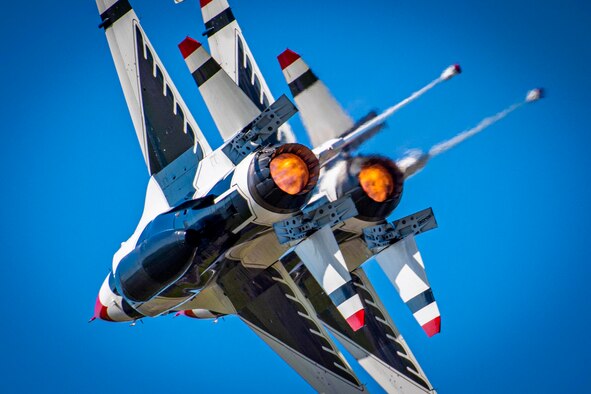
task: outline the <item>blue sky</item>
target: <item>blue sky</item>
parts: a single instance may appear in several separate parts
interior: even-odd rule
[[[350,113],[358,118],[371,109],[385,109],[436,77],[446,65],[459,61],[465,72],[400,112],[388,122],[389,128],[364,147],[364,151],[399,157],[409,148],[427,148],[517,101],[532,87],[546,86],[549,98],[524,108],[468,142],[433,161],[427,169],[407,183],[403,200],[392,219],[431,206],[441,227],[417,238],[442,315],[442,334],[427,339],[375,264],[367,263],[367,271],[426,374],[440,393],[582,392],[591,385],[588,287],[591,271],[587,257],[591,166],[589,117],[591,82],[587,68],[591,61],[591,5],[583,1],[539,1],[425,2],[375,1],[369,6],[347,1],[234,1],[231,5],[274,95],[288,92],[275,57],[287,46],[301,54]],[[196,392],[307,392],[311,388],[235,317],[213,322],[163,317],[132,328],[125,324],[89,323],[99,286],[109,270],[113,254],[134,229],[141,212],[148,177],[99,20],[94,1],[62,2],[31,1],[5,3],[0,33],[3,92],[1,103],[6,148],[0,158],[3,170],[0,200],[4,313],[0,327],[1,383],[3,392],[161,392],[165,390]],[[132,1],[151,40],[197,120],[214,147],[221,142],[176,46],[187,34],[199,38],[203,28],[196,0],[175,6],[172,1]],[[360,378],[373,393],[381,390],[352,360]],[[291,122],[301,140],[306,141],[300,121]]]

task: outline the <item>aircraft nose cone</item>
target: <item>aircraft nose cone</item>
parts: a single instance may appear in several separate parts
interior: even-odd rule
[[[94,315],[91,321],[96,319],[97,318],[98,318],[105,321],[113,321],[109,316],[107,312],[108,307],[102,304],[98,295],[95,303],[94,314]]]

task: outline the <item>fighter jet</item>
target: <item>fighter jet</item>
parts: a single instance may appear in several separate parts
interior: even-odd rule
[[[414,237],[438,226],[430,207],[392,222],[386,221],[401,200],[405,179],[415,172],[411,163],[376,155],[359,155],[356,148],[381,130],[387,118],[412,101],[461,72],[459,65],[448,66],[436,79],[379,115],[373,112],[356,122],[346,113],[319,78],[296,52],[288,49],[277,58],[296,105],[283,95],[275,99],[266,83],[227,0],[200,0],[209,52],[203,43],[187,36],[178,47],[224,142],[213,150],[191,114],[149,40],[128,0],[96,0],[100,16],[136,133],[150,177],[147,186],[144,211],[135,231],[113,256],[112,269],[101,286],[92,319],[133,323],[143,318],[174,314],[204,320],[235,314],[320,393],[352,393],[366,390],[329,335],[329,331],[387,392],[432,393],[434,389],[402,337],[364,271],[365,262],[375,259],[428,337],[441,332],[441,316]],[[313,146],[297,143],[287,121],[298,111]],[[528,101],[540,99],[542,91],[528,96]]]

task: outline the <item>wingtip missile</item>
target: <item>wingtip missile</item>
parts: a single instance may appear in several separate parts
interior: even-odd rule
[[[540,99],[545,97],[545,90],[542,88],[536,88],[527,92],[527,94],[525,100],[527,103],[532,102],[540,100]]]
[[[446,80],[448,80],[452,78],[457,75],[461,74],[462,70],[459,64],[453,64],[448,67],[443,71],[441,75],[441,79]]]

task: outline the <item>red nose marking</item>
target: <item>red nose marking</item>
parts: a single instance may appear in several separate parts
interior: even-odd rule
[[[94,312],[94,318],[98,318],[102,320],[109,321],[114,321],[109,316],[107,312],[107,307],[103,305],[100,301],[100,299],[97,295]]]

